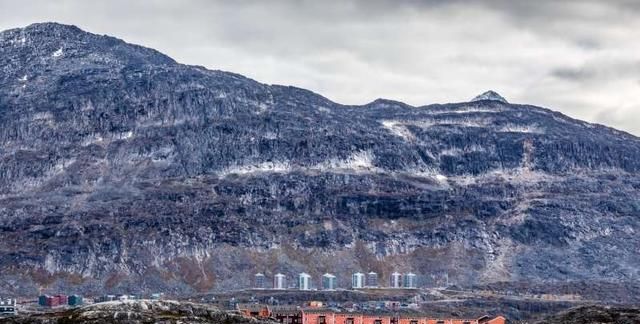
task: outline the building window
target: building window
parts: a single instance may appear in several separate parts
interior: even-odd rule
[[[374,320],[374,324],[382,324],[382,320],[378,319],[376,320]]]
[[[346,322],[345,324],[354,324],[354,318],[348,318],[347,317]]]
[[[463,324],[472,324],[468,321],[464,321]]]
[[[412,320],[411,319],[410,324],[418,324],[418,321],[416,320]]]
[[[444,320],[441,320],[437,321],[437,324],[445,324],[445,321]]]
[[[318,324],[326,324],[326,317],[324,316],[319,316],[318,319]]]

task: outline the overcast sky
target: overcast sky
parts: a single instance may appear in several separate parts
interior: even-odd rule
[[[236,72],[265,83],[292,85],[309,89],[343,104],[363,104],[378,98],[394,99],[414,105],[465,101],[488,89],[494,89],[511,102],[533,104],[558,110],[577,118],[608,125],[640,135],[640,1],[539,1],[455,1],[419,0],[306,1],[120,0],[98,1],[74,0],[0,0],[0,29],[23,27],[34,22],[53,21],[76,25],[90,32],[109,35],[159,50],[183,63]]]

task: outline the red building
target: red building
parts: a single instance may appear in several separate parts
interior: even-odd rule
[[[335,323],[348,324],[363,324],[363,315],[361,314],[349,313],[336,313],[335,316]]]
[[[240,304],[236,307],[244,316],[264,319],[269,318],[275,319],[278,322],[285,324],[303,324],[303,318],[301,310],[295,306],[273,306],[254,304]]]
[[[65,295],[59,295],[51,296],[47,295],[43,295],[39,297],[39,305],[41,306],[52,307],[56,307],[64,305],[67,305],[68,301],[68,297]]]
[[[302,310],[302,314],[303,324],[307,323],[324,324],[335,324],[335,313],[329,310],[314,309],[312,310]]]
[[[392,316],[388,315],[363,315],[362,318],[362,324],[391,324],[392,320]]]
[[[270,309],[271,311],[271,315],[270,317],[283,324],[303,324],[303,320],[302,311],[298,307],[294,306],[275,306]]]
[[[415,314],[411,314],[393,315],[389,313],[371,314],[344,312],[334,312],[333,310],[318,308],[301,309],[294,306],[276,306],[272,308],[265,305],[257,305],[244,305],[237,307],[242,314],[249,317],[262,318],[271,318],[283,324],[506,324],[506,319],[501,316],[493,318],[486,316],[476,319],[457,319],[433,318]]]
[[[66,295],[58,295],[54,297],[57,297],[58,299],[59,305],[67,305],[68,303],[68,296]]]
[[[269,318],[271,315],[271,311],[267,305],[253,304],[240,304],[242,305],[237,305],[237,309],[245,316],[249,317],[262,318]]]
[[[321,310],[302,310],[303,324],[392,324],[394,318],[390,315],[378,314],[379,315],[352,313],[335,313],[329,310]]]

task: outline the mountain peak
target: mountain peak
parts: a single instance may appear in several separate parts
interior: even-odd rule
[[[496,92],[492,90],[489,90],[473,98],[471,101],[475,101],[490,100],[499,101],[504,103],[508,103],[507,100],[500,95]]]
[[[100,35],[87,32],[76,26],[52,22],[36,23],[23,27],[0,32],[0,46],[5,49],[4,55],[27,55],[32,58],[41,61],[42,58],[52,57],[57,58],[68,58],[73,57],[80,60],[95,62],[96,58],[100,58],[101,62],[112,64],[116,62],[128,62],[127,64],[141,63],[158,64],[175,64],[174,60],[155,50],[128,43],[120,39],[105,35]],[[21,53],[25,48],[29,49],[27,54]],[[6,52],[11,49],[12,53]]]
[[[50,31],[61,31],[77,33],[85,33],[80,28],[74,25],[63,24],[55,22],[44,22],[40,23],[34,23],[29,25],[24,28],[24,30],[31,31],[41,31],[45,30]]]
[[[69,38],[78,38],[85,34],[89,34],[78,27],[74,25],[69,25],[53,22],[45,22],[43,23],[37,23],[31,24],[23,28],[19,28],[7,30],[0,33],[5,36],[20,35],[30,37],[46,37]]]

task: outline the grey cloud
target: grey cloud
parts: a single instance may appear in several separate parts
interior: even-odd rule
[[[586,50],[594,50],[602,48],[606,42],[615,42],[620,25],[631,22],[636,21],[640,12],[640,6],[638,1],[615,0],[602,1],[596,0],[568,1],[542,0],[534,1],[520,1],[499,0],[495,1],[480,1],[482,5],[494,11],[499,13],[515,27],[523,29],[551,40],[561,40],[575,45]]]
[[[586,70],[583,68],[577,68],[579,69],[571,68],[557,68],[559,69],[554,69],[551,73],[553,76],[558,78],[563,79],[574,81],[579,81],[592,78],[596,75],[591,71]]]
[[[581,39],[579,38],[575,40],[576,45],[586,50],[594,50],[601,49],[602,45],[598,40],[589,38],[583,38]]]
[[[590,62],[578,68],[567,68],[569,67],[558,68],[551,71],[551,75],[557,78],[577,82],[601,82],[613,80],[623,80],[627,79],[632,80],[640,74],[640,61],[622,62],[600,61],[602,62]]]

